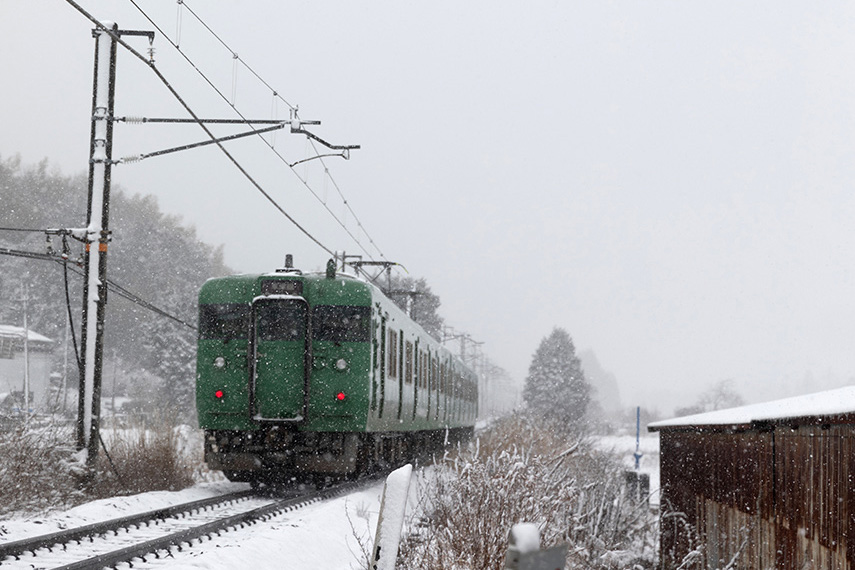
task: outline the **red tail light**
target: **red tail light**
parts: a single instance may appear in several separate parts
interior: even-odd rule
[[[346,396],[344,393],[345,392],[340,392],[336,395],[336,399],[340,401],[341,401],[345,400]]]
[[[214,395],[218,399],[222,399],[224,396],[224,392],[221,390],[217,390]]]

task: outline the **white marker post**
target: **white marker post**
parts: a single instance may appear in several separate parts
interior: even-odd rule
[[[408,464],[390,473],[387,477],[383,492],[372,554],[371,566],[372,570],[394,570],[399,546],[404,519],[412,472],[412,465]]]
[[[546,550],[540,550],[540,533],[537,525],[533,523],[519,523],[513,526],[509,534],[509,545],[504,566],[504,570],[563,570],[565,566],[565,561],[569,546],[565,543]]]

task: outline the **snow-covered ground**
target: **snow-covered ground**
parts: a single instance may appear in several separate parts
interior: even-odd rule
[[[370,548],[377,521],[383,485],[382,481],[355,493],[313,504],[298,510],[279,515],[269,522],[225,534],[213,540],[195,544],[165,561],[154,560],[151,564],[134,564],[135,568],[163,567],[166,563],[171,570],[245,568],[256,570],[288,568],[322,568],[346,570],[361,568],[362,550],[355,535],[360,535],[366,550]],[[223,482],[205,482],[179,492],[151,492],[128,497],[117,497],[91,502],[66,511],[37,516],[0,521],[0,542],[11,541],[186,502],[247,488],[246,484]],[[659,474],[659,434],[646,434],[640,439],[641,471],[650,474],[651,504],[658,504]],[[619,454],[628,470],[634,468],[635,436],[598,436],[592,439],[598,449]]]
[[[657,432],[652,434],[643,434],[639,440],[639,450],[642,455],[640,461],[640,472],[649,474],[651,495],[650,500],[651,505],[659,505],[660,476],[659,457],[659,436]],[[629,469],[635,469],[636,439],[634,435],[618,435],[614,436],[596,436],[592,438],[594,446],[600,450],[613,452],[621,457],[624,465]]]
[[[376,526],[383,483],[379,482],[355,493],[313,504],[298,510],[281,514],[270,521],[221,535],[214,540],[195,543],[171,559],[152,560],[150,564],[133,564],[137,569],[169,566],[169,570],[250,568],[257,570],[291,568],[318,568],[348,570],[361,567],[358,562],[361,552],[355,533],[364,537],[363,541],[369,544]],[[153,492],[127,497],[118,497],[96,501],[62,512],[40,517],[0,521],[0,542],[16,540],[159,508],[169,505],[192,501],[246,488],[246,484],[230,483],[204,483],[179,492]]]

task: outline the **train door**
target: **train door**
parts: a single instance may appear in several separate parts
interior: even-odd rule
[[[251,371],[251,408],[254,419],[274,421],[297,422],[305,420],[308,394],[309,350],[309,334],[308,305],[304,298],[285,295],[272,295],[256,299],[252,304],[251,361],[253,365]]]

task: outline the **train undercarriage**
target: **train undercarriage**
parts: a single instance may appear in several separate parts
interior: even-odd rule
[[[328,432],[300,431],[273,424],[256,431],[207,430],[205,440],[205,460],[211,469],[222,470],[229,480],[250,482],[254,484],[316,481],[325,478],[357,478],[371,473],[385,471],[412,461],[429,461],[432,456],[440,453],[444,447],[469,440],[473,432],[472,427],[406,432]]]

